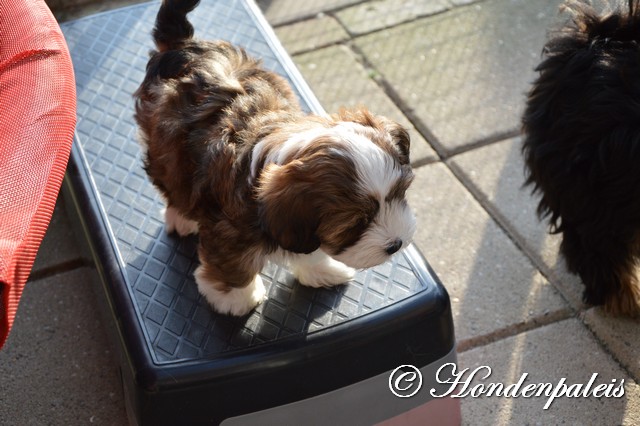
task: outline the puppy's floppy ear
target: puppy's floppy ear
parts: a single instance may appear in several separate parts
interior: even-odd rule
[[[404,165],[410,163],[410,138],[406,129],[398,123],[392,120],[382,116],[375,115],[362,106],[352,110],[341,108],[335,117],[338,120],[347,121],[351,121],[374,129],[389,134],[393,145],[398,155],[399,162]]]
[[[410,164],[410,138],[406,129],[398,123],[392,120],[380,116],[379,118],[386,132],[390,134],[393,143],[399,154],[399,160],[401,164]]]
[[[263,231],[270,235],[283,249],[297,253],[311,253],[320,247],[320,240],[316,234],[320,222],[319,213],[315,207],[313,182],[305,176],[305,164],[299,160],[295,160],[285,165],[269,164],[261,174],[257,197],[259,204],[259,214]]]

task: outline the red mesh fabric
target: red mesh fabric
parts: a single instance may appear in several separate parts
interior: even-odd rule
[[[33,264],[39,246],[51,217],[69,157],[76,117],[75,81],[68,50],[60,28],[43,0],[0,0],[0,349],[6,339],[13,322],[19,300]]]

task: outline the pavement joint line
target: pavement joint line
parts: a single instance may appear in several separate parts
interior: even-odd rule
[[[443,163],[443,161],[437,158],[422,158],[424,159],[417,160],[411,163],[411,168],[416,169],[426,166],[438,163]]]
[[[324,10],[295,17],[278,23],[272,26],[274,29],[310,20],[315,19],[320,15],[330,16],[340,23],[350,37],[355,38],[366,36],[391,29],[403,25],[409,24],[423,19],[445,14],[452,11],[475,6],[488,0],[475,1],[467,4],[461,4],[457,5],[448,1],[448,7],[441,10],[430,13],[420,14],[406,20],[367,31],[355,33],[349,30],[349,29],[336,14],[344,10],[369,3],[369,0],[363,0],[356,3],[334,7]]]
[[[586,310],[579,311],[578,317],[581,322],[587,329],[594,339],[606,354],[608,354],[621,369],[630,377],[637,382],[640,382],[640,377],[636,377],[620,358],[616,356],[615,351],[609,350],[609,345],[598,336],[598,335],[586,321],[585,318],[586,314]]]
[[[324,46],[318,46],[298,52],[291,57],[293,57],[307,53],[314,52],[333,46],[344,46],[353,54],[354,58],[364,69],[373,71],[378,77],[371,77],[371,79],[400,111],[414,128],[418,131],[428,144],[435,152],[438,158],[434,159],[427,159],[419,160],[411,165],[415,168],[447,159],[447,155],[439,142],[433,143],[437,138],[412,112],[412,108],[406,105],[402,99],[384,77],[382,73],[376,69],[374,65],[368,61],[365,54],[353,43],[353,38],[350,39],[333,42]]]
[[[276,24],[270,24],[272,28],[276,29],[277,28],[302,22],[309,20],[316,19],[320,15],[327,15],[342,11],[346,9],[364,4],[369,2],[369,0],[362,0],[355,3],[335,7],[324,10],[322,10],[312,13],[303,14],[303,15],[284,20]],[[265,11],[262,11],[263,14],[266,14]],[[351,34],[349,31],[348,33],[350,36]],[[257,7],[260,7],[259,3]]]
[[[571,307],[566,307],[561,309],[534,317],[532,319],[519,323],[510,325],[479,336],[475,336],[459,341],[456,349],[458,354],[466,352],[470,350],[489,345],[507,338],[512,337],[531,331],[545,327],[552,324],[579,316]],[[582,322],[585,327],[587,326]]]
[[[458,6],[451,4],[451,6],[442,10],[436,11],[436,12],[418,15],[403,21],[362,32],[355,33],[349,30],[347,26],[341,21],[337,15],[334,17],[344,28],[351,37],[352,39],[367,36],[392,29],[404,25],[410,24],[423,19],[441,15],[469,5],[458,5]],[[325,12],[325,14],[329,13],[334,14],[348,8],[342,8],[339,10]],[[353,7],[358,5],[352,5]]]
[[[459,147],[449,151],[445,156],[444,160],[447,161],[456,156],[497,143],[514,138],[519,137],[523,134],[520,129],[514,129],[499,133],[498,133],[468,144]]]
[[[378,69],[367,59],[365,54],[360,50],[354,42],[355,37],[351,34],[346,26],[335,16],[331,13],[324,13],[337,21],[340,26],[348,33],[350,39],[332,42],[322,46],[317,46],[297,52],[291,55],[293,57],[304,54],[318,51],[333,46],[344,46],[353,54],[354,58],[364,69],[373,71],[376,75],[370,78],[383,92],[400,111],[411,124],[421,135],[437,155],[438,159],[424,159],[412,164],[414,168],[444,160],[447,156],[444,149],[435,136],[421,120],[413,113],[411,108],[405,104],[401,97]]]
[[[290,55],[292,58],[309,53],[335,46],[346,45],[346,42],[352,40],[351,39],[347,40],[341,40],[329,42],[325,44],[319,45],[313,47],[302,49]]]
[[[370,70],[374,72],[375,76],[371,78],[421,135],[435,152],[439,160],[444,162],[457,155],[461,154],[499,142],[516,137],[521,135],[521,130],[518,128],[495,134],[477,141],[457,148],[452,150],[447,150],[436,135],[431,131],[429,127],[414,111],[410,106],[406,104],[402,97],[393,86],[386,78],[382,72],[376,68],[374,64],[369,61],[365,53],[357,47],[353,38],[340,43],[348,47],[353,53],[356,59],[366,70]]]
[[[549,282],[568,306],[575,311],[579,311],[583,305],[577,307],[571,302],[572,298],[567,295],[559,283],[561,280],[545,262],[539,254],[529,248],[523,235],[516,229],[510,225],[508,220],[499,211],[473,182],[467,178],[465,174],[461,168],[454,164],[449,160],[443,162],[456,178],[488,214],[496,224],[506,235],[511,240],[518,250],[522,252],[543,277]]]
[[[54,16],[59,23],[63,23],[99,13],[103,13],[112,10],[146,2],[149,0],[111,0],[107,3],[102,1],[94,0],[90,0],[81,4],[77,4],[73,6],[63,7],[55,7]]]
[[[82,258],[78,258],[69,260],[50,266],[34,271],[29,275],[28,281],[36,281],[45,279],[85,267],[90,267],[95,265],[92,261]]]
[[[383,92],[422,136],[425,140],[435,152],[439,160],[444,160],[446,157],[446,153],[442,145],[438,139],[423,121],[414,113],[412,108],[407,105],[402,98],[387,80],[382,72],[381,72],[370,62],[366,56],[351,39],[346,43],[347,47],[351,50],[354,55],[356,60],[367,70],[372,70],[376,76],[371,79],[381,88]]]

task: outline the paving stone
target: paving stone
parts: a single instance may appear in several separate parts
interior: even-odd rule
[[[497,143],[453,157],[450,161],[452,167],[489,211],[500,221],[512,236],[526,248],[527,253],[560,290],[575,309],[583,308],[582,298],[583,286],[580,279],[567,271],[566,265],[558,251],[561,240],[560,235],[549,235],[546,223],[539,220],[536,214],[538,196],[532,196],[529,188],[523,188],[524,178],[524,164],[520,151],[522,142],[518,137]]]
[[[345,25],[351,34],[359,35],[389,27],[421,17],[432,15],[447,10],[450,6],[446,0],[373,0],[341,11],[335,14],[341,22]]]
[[[411,137],[411,159],[413,163],[437,160],[437,156],[435,152],[378,85],[373,81],[374,76],[358,63],[352,52],[345,46],[333,46],[293,57],[294,61],[299,68],[305,79],[325,109],[329,112],[335,112],[341,107],[354,107],[360,105],[365,105],[374,113],[384,115],[397,121],[408,129]]]
[[[93,269],[84,268],[41,280],[28,282],[22,297],[12,331],[0,354],[0,424],[31,425],[70,425],[75,424],[126,425],[127,420],[117,364],[101,322],[91,286],[96,284],[97,275]]]
[[[491,0],[453,9],[447,12],[355,39],[358,46],[366,57],[394,89],[420,122],[419,129],[428,128],[437,138],[432,143],[446,154],[451,154],[480,141],[499,138],[515,132],[519,129],[525,94],[534,76],[533,70],[539,61],[547,28],[555,20],[560,0]]]
[[[323,47],[343,41],[348,40],[349,36],[342,26],[332,17],[324,15],[315,18],[276,28],[275,31],[278,38],[290,55]]]
[[[519,327],[528,322],[538,322],[566,313],[566,305],[561,297],[462,185],[442,163],[436,163],[415,169],[416,178],[409,190],[408,196],[411,207],[416,211],[418,225],[415,241],[446,287],[451,297],[457,340],[464,346],[466,339],[474,339],[476,344],[482,342],[482,337]]]
[[[32,269],[32,273],[36,272],[75,260],[80,259],[83,255],[71,227],[71,223],[62,196],[59,196],[52,217],[51,221],[39,249]]]
[[[273,26],[277,26],[312,17],[320,13],[345,7],[362,2],[362,0],[312,0],[308,1],[292,0],[257,0],[256,2],[269,22]]]
[[[587,325],[608,350],[613,353],[616,359],[635,377],[636,381],[640,381],[640,345],[640,319],[619,318],[608,315],[600,308],[592,308],[584,313],[584,320]]]
[[[615,389],[624,379],[624,395],[620,397],[561,397],[554,400],[547,410],[543,409],[548,400],[546,396],[524,398],[488,397],[473,398],[468,396],[461,400],[463,423],[477,425],[501,425],[524,424],[533,425],[564,424],[635,425],[640,424],[640,386],[606,354],[578,319],[573,318],[508,338],[495,343],[459,354],[458,359],[460,367],[472,370],[482,366],[491,367],[491,375],[484,380],[485,370],[473,380],[470,388],[481,383],[517,384],[523,373],[528,374],[521,389],[528,384],[551,383],[555,388],[563,377],[566,385],[581,384],[583,392],[594,372],[598,374],[591,390],[600,384],[613,384]]]

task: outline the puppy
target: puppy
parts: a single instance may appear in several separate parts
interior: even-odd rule
[[[223,41],[201,41],[193,39],[193,28],[185,16],[198,5],[198,0],[165,0],[159,10],[153,36],[157,50],[151,53],[145,78],[136,94],[136,119],[139,126],[141,143],[146,150],[145,169],[153,183],[166,198],[165,227],[182,235],[199,233],[198,252],[200,263],[194,274],[200,292],[217,312],[239,316],[246,314],[265,298],[265,289],[258,274],[268,260],[285,261],[301,284],[314,287],[330,286],[346,282],[354,276],[354,268],[365,268],[380,264],[411,241],[415,228],[415,218],[405,199],[405,193],[413,178],[409,157],[409,138],[407,132],[395,122],[362,109],[343,111],[329,117],[304,114],[285,79],[265,69],[242,49]]]
[[[640,311],[640,290],[636,270],[640,253],[640,12],[638,0],[631,0],[624,9],[599,14],[590,5],[570,0],[564,7],[572,16],[570,22],[550,38],[543,51],[543,60],[537,69],[539,76],[530,90],[523,119],[524,142],[523,151],[528,177],[526,183],[542,196],[537,209],[539,216],[548,218],[552,232],[562,233],[561,253],[566,260],[569,270],[579,275],[585,285],[584,302],[595,305],[604,305],[605,309],[614,314],[637,316]]]

